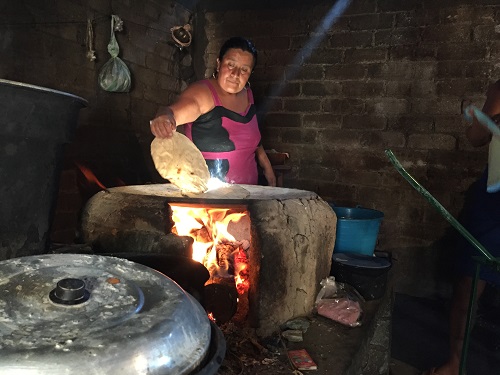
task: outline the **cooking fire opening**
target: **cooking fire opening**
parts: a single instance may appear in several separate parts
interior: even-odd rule
[[[248,294],[250,287],[250,259],[252,251],[250,216],[245,206],[204,206],[189,204],[176,204],[170,203],[173,224],[172,233],[181,236],[188,236],[193,239],[192,252],[193,259],[204,265],[209,272],[210,276],[204,288],[203,304],[210,318],[218,324],[223,324],[231,320],[238,322],[244,322],[247,318],[249,306]]]

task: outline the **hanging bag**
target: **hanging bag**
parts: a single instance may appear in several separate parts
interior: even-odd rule
[[[111,22],[111,38],[107,48],[111,58],[103,66],[100,71],[98,79],[100,87],[105,91],[114,92],[129,92],[131,85],[131,75],[129,70],[125,63],[118,57],[119,51],[119,46],[116,40],[114,32],[115,30],[115,23],[117,24],[122,23],[118,16],[112,15]]]

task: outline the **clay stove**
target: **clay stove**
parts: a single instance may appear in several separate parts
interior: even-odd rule
[[[82,239],[103,253],[124,252],[192,256],[193,238],[173,234],[172,205],[200,207],[234,208],[247,212],[250,218],[249,279],[248,301],[249,309],[247,318],[250,325],[255,328],[258,336],[265,337],[271,335],[282,324],[292,318],[309,314],[313,307],[320,281],[329,275],[333,248],[335,243],[336,217],[331,207],[315,193],[302,190],[249,185],[231,185],[199,195],[183,196],[177,188],[170,184],[155,184],[118,187],[99,192],[89,200],[82,214]]]

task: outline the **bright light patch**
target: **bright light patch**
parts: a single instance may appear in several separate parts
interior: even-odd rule
[[[352,0],[338,0],[330,9],[316,29],[312,32],[309,40],[294,58],[292,62],[289,65],[292,69],[287,72],[287,80],[290,81],[296,76],[297,72],[303,64],[310,56],[314,50],[324,38],[327,32],[335,22],[345,11],[350,4]],[[271,98],[275,97],[280,95],[286,82],[281,82],[281,84],[277,86],[273,92],[268,95]],[[268,107],[269,103],[265,103],[264,107]],[[264,112],[267,110],[264,108]]]
[[[207,185],[208,189],[207,191],[215,190],[219,188],[226,187],[229,185],[228,183],[224,182],[219,179],[212,177],[211,177],[208,182]]]

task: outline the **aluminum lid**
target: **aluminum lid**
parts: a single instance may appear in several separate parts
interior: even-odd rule
[[[135,374],[188,374],[202,362],[208,351],[211,329],[208,317],[199,303],[169,278],[150,268],[119,258],[92,255],[58,254],[16,258],[0,262],[0,374],[7,374],[70,374]]]

